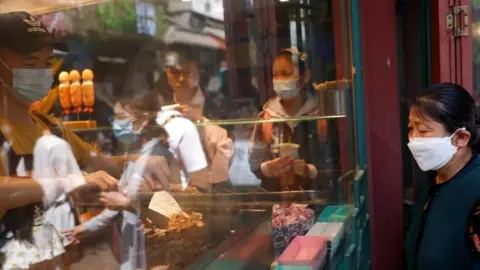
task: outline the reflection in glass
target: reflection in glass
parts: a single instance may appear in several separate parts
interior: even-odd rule
[[[235,262],[248,269],[267,269],[295,235],[305,233],[326,205],[352,204],[352,179],[355,165],[349,53],[348,24],[341,16],[349,1],[271,0],[172,0],[158,1],[126,0],[91,2],[74,8],[62,1],[51,1],[45,9],[23,6],[34,11],[54,39],[68,44],[69,50],[49,50],[38,62],[26,61],[37,70],[31,73],[16,72],[16,89],[26,85],[37,90],[23,93],[30,101],[18,110],[12,100],[1,100],[10,106],[2,107],[2,153],[13,154],[6,163],[1,158],[3,175],[15,175],[20,155],[25,159],[25,167],[18,175],[30,178],[31,160],[35,160],[32,183],[39,176],[53,178],[43,183],[69,183],[68,179],[76,176],[83,180],[115,177],[119,184],[81,192],[69,187],[45,204],[46,222],[52,223],[51,232],[59,235],[71,257],[64,264],[74,267],[137,269],[224,269],[224,261]],[[28,208],[14,219],[15,213],[0,208],[1,218],[7,218],[21,227],[23,220],[32,220],[34,207]],[[182,209],[169,216],[154,210],[172,208],[167,200],[151,201],[160,194],[169,194]],[[0,79],[9,86],[11,74],[0,67]],[[9,67],[20,60],[6,57]],[[5,224],[10,224],[0,219],[0,237]],[[291,230],[291,224],[297,224],[303,231]],[[33,151],[36,142],[44,151]],[[64,215],[69,224],[60,224]],[[79,250],[69,250],[72,245]]]

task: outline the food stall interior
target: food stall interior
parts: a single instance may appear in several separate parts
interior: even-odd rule
[[[334,52],[333,22],[331,16],[331,1],[318,1],[321,8],[313,5],[304,10],[285,3],[281,8],[274,5],[257,9],[254,16],[276,14],[276,20],[285,22],[269,26],[279,31],[270,33],[265,25],[244,33],[247,46],[234,45],[226,48],[235,48],[238,63],[230,61],[230,81],[242,81],[231,74],[235,73],[235,65],[245,61],[249,70],[244,74],[256,74],[261,83],[257,90],[243,89],[227,92],[249,97],[256,91],[266,99],[273,97],[271,57],[276,49],[296,46],[305,51],[311,51],[313,77],[309,94],[318,96],[319,112],[315,115],[262,120],[251,113],[237,113],[243,117],[196,122],[197,126],[217,126],[231,131],[235,152],[228,174],[233,187],[217,192],[208,193],[192,192],[168,192],[176,201],[182,209],[181,213],[170,219],[151,209],[150,204],[156,193],[141,193],[139,197],[141,218],[146,244],[148,269],[267,269],[279,255],[275,235],[285,238],[282,234],[303,235],[317,222],[323,223],[333,221],[341,224],[341,234],[349,235],[350,231],[346,216],[350,217],[355,214],[335,214],[333,218],[319,219],[329,206],[347,207],[350,212],[353,201],[354,178],[358,173],[355,167],[355,140],[354,135],[352,90],[348,72],[343,73],[336,69],[338,51]],[[88,62],[96,76],[94,80],[98,99],[101,88],[110,85],[113,89],[107,114],[101,110],[99,98],[94,112],[64,115],[54,110],[55,115],[74,122],[86,118],[98,122],[98,128],[76,128],[74,132],[91,143],[98,143],[99,133],[114,141],[110,120],[114,101],[143,94],[139,86],[135,89],[129,85],[136,75],[149,73],[153,70],[164,71],[163,58],[158,55],[165,47],[164,42],[150,36],[134,33],[126,33],[116,36],[107,31],[95,31],[89,30],[81,35],[69,35],[69,42],[77,41],[81,50],[90,52]],[[319,131],[321,120],[329,124],[326,139],[320,143],[308,144],[319,136],[306,132],[302,134],[305,140],[304,151],[312,154],[319,165],[315,189],[285,189],[281,191],[266,190],[259,186],[261,182],[251,171],[249,160],[251,135],[255,126],[277,122],[294,123],[305,123],[312,129]],[[208,74],[207,78],[215,77],[224,53],[220,50],[213,57],[193,44],[192,49],[199,60],[200,70]],[[95,199],[96,195],[79,198],[72,194],[72,203],[80,213],[93,209],[103,209],[104,205]],[[287,212],[300,212],[297,223],[280,226],[274,226],[275,209]],[[69,71],[78,67],[80,60],[87,61],[85,55],[76,55],[73,49],[65,58],[65,63],[60,71]],[[336,232],[328,244],[330,255],[349,246],[346,240],[335,240]],[[328,18],[315,24],[311,20],[318,10],[324,11]],[[100,146],[96,149],[108,155],[117,152],[116,147]],[[329,255],[322,269],[338,269],[331,266],[335,258]],[[217,91],[205,92],[207,105],[209,95],[215,101],[221,96]],[[236,18],[239,22],[228,22],[233,26],[228,31],[234,31],[237,23],[242,30],[243,20]],[[252,54],[263,60],[258,63],[249,62]],[[253,77],[244,83],[252,88]],[[237,42],[237,37],[230,32],[232,41]],[[263,1],[251,1],[259,7]],[[314,214],[307,217],[301,216],[310,211]],[[50,127],[54,131],[60,132],[57,127]],[[273,20],[263,20],[264,24]],[[236,111],[229,106],[228,111]],[[155,88],[150,84],[148,90]]]

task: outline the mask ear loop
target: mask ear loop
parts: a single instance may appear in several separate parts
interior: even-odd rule
[[[465,129],[467,128],[463,127],[458,129],[453,133],[451,133],[453,134],[448,137],[451,139],[456,135],[458,131],[462,130],[463,131],[467,130]]]

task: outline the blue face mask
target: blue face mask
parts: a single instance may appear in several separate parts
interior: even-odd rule
[[[141,131],[134,131],[133,124],[133,120],[129,119],[125,120],[114,120],[112,124],[112,127],[114,135],[121,143],[126,144],[133,144],[137,142],[139,138],[140,132]]]

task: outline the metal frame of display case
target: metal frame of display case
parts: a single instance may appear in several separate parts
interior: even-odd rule
[[[360,203],[359,214],[364,206],[368,209],[364,220],[357,229],[359,246],[364,247],[363,243],[370,232],[372,269],[381,269],[398,270],[403,269],[403,201],[402,150],[400,114],[400,98],[398,90],[398,74],[396,28],[396,0],[379,1],[373,0],[351,0],[352,6],[352,27],[354,62],[355,73],[363,73],[355,76],[355,90],[356,136],[361,140],[358,144],[359,164],[361,169],[368,169],[361,178],[368,183],[368,192],[360,190],[356,201]],[[357,251],[357,256],[361,259],[365,250]],[[373,10],[382,11],[372,13]]]
[[[368,185],[366,169],[367,169],[367,161],[365,121],[365,112],[364,107],[365,101],[363,83],[363,73],[361,43],[360,9],[358,0],[351,1],[350,15],[351,24],[352,54],[353,73],[354,101],[355,132],[356,140],[356,146],[357,172],[354,179],[354,188],[353,190],[355,211],[353,216],[351,242],[345,254],[347,263],[345,269],[351,270],[358,269],[371,269],[370,231],[368,210]]]

